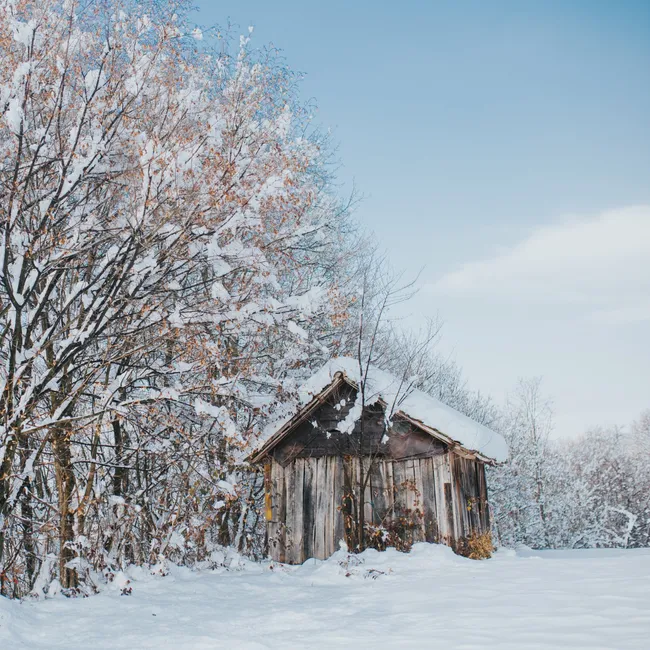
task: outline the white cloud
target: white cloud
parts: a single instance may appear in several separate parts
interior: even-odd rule
[[[574,218],[536,228],[525,238],[510,248],[489,258],[465,263],[457,270],[445,274],[431,288],[436,292],[451,295],[481,295],[509,300],[550,303],[580,304],[589,308],[592,315],[602,321],[612,323],[650,320],[650,206],[637,206],[608,211],[591,218]]]

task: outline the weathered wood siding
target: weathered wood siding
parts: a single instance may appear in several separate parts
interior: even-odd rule
[[[373,463],[365,497],[365,519],[376,525],[386,525],[405,512],[416,513],[418,524],[414,534],[415,541],[441,542],[453,545],[454,540],[474,532],[483,532],[489,529],[484,464],[474,459],[460,457],[451,450],[431,456],[401,460],[380,458]],[[361,456],[322,455],[314,457],[283,458],[284,464],[270,458],[266,476],[269,501],[267,528],[269,554],[275,560],[294,564],[303,562],[310,557],[325,559],[338,549],[340,540],[344,540],[344,524],[341,505],[345,489],[345,474],[353,479],[361,475],[361,462],[368,468],[369,458]]]
[[[341,432],[336,427],[345,419],[356,400],[356,391],[345,383],[320,406],[314,414],[298,425],[290,435],[273,448],[270,454],[276,461],[284,465],[298,458],[312,458],[328,456],[362,456],[372,455],[397,459],[434,456],[445,453],[446,445],[397,416],[394,421],[387,442],[382,442],[385,433],[384,410],[377,404],[366,407],[363,425],[363,435],[361,435],[362,423],[358,422],[351,433]]]

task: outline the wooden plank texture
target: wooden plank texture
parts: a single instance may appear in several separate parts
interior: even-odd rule
[[[389,527],[398,517],[404,517],[414,525],[407,530],[411,541],[443,542],[452,545],[460,537],[489,530],[489,514],[484,464],[476,459],[457,455],[453,451],[432,456],[397,460],[381,457],[375,459],[336,455],[294,458],[284,466],[271,458],[265,473],[267,536],[268,552],[272,559],[297,564],[311,557],[325,559],[338,549],[340,541],[345,538],[344,516],[341,508],[345,487],[345,469],[358,496],[365,472],[370,473],[365,493],[364,515],[366,523]]]
[[[303,486],[302,488],[303,502],[301,526],[302,530],[301,562],[314,556],[315,515],[316,497],[315,491],[317,487],[315,480],[316,468],[316,459],[304,458],[295,459],[296,467],[302,467],[302,480]]]

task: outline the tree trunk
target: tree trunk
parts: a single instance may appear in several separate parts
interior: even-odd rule
[[[23,492],[20,499],[22,524],[23,530],[23,544],[25,555],[25,560],[27,583],[27,587],[30,592],[34,584],[37,572],[38,560],[36,552],[36,545],[34,539],[34,514],[32,504],[32,480],[28,477],[25,481]]]
[[[75,539],[74,522],[74,512],[71,507],[73,494],[75,490],[75,481],[70,442],[71,431],[67,428],[58,428],[55,432],[53,438],[54,464],[59,506],[59,579],[64,589],[76,588],[78,584],[78,577],[77,570],[66,565],[76,557],[72,545]]]
[[[123,497],[127,492],[127,484],[128,476],[126,467],[124,465],[124,457],[125,436],[119,419],[112,420],[112,426],[114,435],[115,453],[115,469],[113,479],[113,495]]]

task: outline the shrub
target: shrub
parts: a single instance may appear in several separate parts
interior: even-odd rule
[[[475,560],[489,559],[495,550],[492,541],[490,532],[486,532],[482,534],[474,532],[469,536],[460,538],[456,544],[455,552],[464,557]]]

